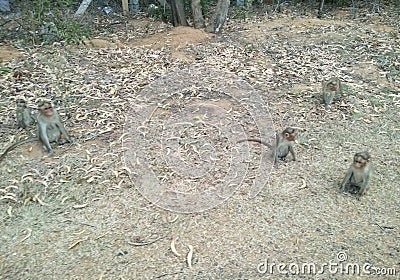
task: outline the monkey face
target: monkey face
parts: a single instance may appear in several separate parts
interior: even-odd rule
[[[337,89],[338,83],[335,81],[331,81],[330,83],[329,81],[328,88],[330,91],[336,91]]]
[[[354,159],[353,163],[354,167],[359,168],[364,168],[370,160],[370,156],[368,152],[359,152],[354,155]]]
[[[296,139],[296,132],[292,132],[294,133],[285,133],[285,139],[288,141],[295,141]]]
[[[49,103],[42,103],[39,108],[42,113],[47,116],[52,116],[54,113],[52,105]]]
[[[16,103],[17,107],[24,108],[26,107],[26,101],[22,99],[18,99],[17,101],[16,99]]]
[[[364,159],[360,156],[355,156],[354,159],[354,166],[357,168],[362,168],[366,165],[367,161],[367,160]]]

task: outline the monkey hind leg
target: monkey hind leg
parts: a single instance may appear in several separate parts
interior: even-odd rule
[[[359,194],[360,190],[360,187],[356,185],[350,185],[348,188],[348,192],[351,194]]]
[[[349,192],[350,186],[351,185],[347,183],[347,184],[341,186],[339,190],[341,192]]]
[[[46,152],[50,152],[52,149],[50,145],[50,150],[44,143],[42,146],[44,151]]]
[[[289,157],[288,159],[285,155],[285,157],[280,157],[280,161],[281,159],[282,161],[287,163],[288,161],[289,163]]]
[[[64,138],[61,138],[57,140],[57,144],[59,145],[63,145],[69,142],[68,140]]]
[[[361,188],[359,186],[352,184],[346,184],[345,186],[340,188],[340,192],[344,192],[348,193],[352,195],[357,195],[355,196],[359,197],[361,193]]]

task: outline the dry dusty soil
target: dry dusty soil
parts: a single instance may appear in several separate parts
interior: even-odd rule
[[[25,130],[17,128],[15,120],[15,99],[23,96],[34,111],[38,98],[51,98],[74,142],[60,146],[53,144],[56,156],[49,158],[37,141],[22,145],[10,152],[0,163],[0,279],[365,279],[398,279],[400,272],[399,160],[400,156],[400,50],[399,17],[394,8],[385,7],[379,15],[360,12],[355,19],[351,10],[343,9],[327,15],[322,19],[295,10],[229,20],[222,33],[214,36],[188,27],[173,28],[165,24],[143,19],[131,19],[125,24],[112,24],[113,30],[101,32],[83,47],[69,47],[58,44],[50,47],[17,49],[5,44],[0,45],[0,147],[2,151],[10,144],[35,132],[35,127]],[[282,162],[277,169],[272,167],[269,149],[256,143],[236,143],[243,137],[261,137],[272,143],[275,129],[280,130],[288,126],[296,127],[299,132],[295,149],[299,161]],[[351,194],[337,192],[354,153],[367,150],[371,155],[372,175],[367,193],[359,200]],[[321,82],[333,76],[339,77],[343,84],[343,91],[327,109],[321,103]]]

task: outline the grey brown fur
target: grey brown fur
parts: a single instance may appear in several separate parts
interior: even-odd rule
[[[34,123],[34,119],[32,116],[30,108],[28,108],[25,100],[21,99],[17,99],[16,102],[16,115],[17,123],[18,127],[26,129],[27,128],[32,124]]]
[[[371,172],[370,155],[368,152],[359,152],[354,155],[353,162],[350,166],[347,172],[341,185],[340,191],[348,191],[356,194],[358,199],[365,193],[368,188],[368,184]]]
[[[342,92],[342,85],[340,80],[336,77],[334,77],[323,83],[323,90],[322,88],[323,94],[323,100],[325,107],[326,107],[332,103],[335,96],[340,95]]]
[[[54,142],[59,144],[63,144],[67,142],[71,142],[71,138],[70,138],[61,121],[58,113],[53,107],[50,102],[40,102],[38,108],[39,106],[39,114],[37,118],[37,136],[28,138],[15,143],[8,147],[3,153],[0,157],[0,161],[12,150],[20,145],[31,142],[39,140],[43,144],[43,148],[47,151],[49,156],[53,156],[54,152],[50,144]]]
[[[287,160],[288,153],[291,153],[293,161],[296,161],[296,157],[293,146],[297,136],[297,130],[288,126],[282,133],[276,133],[276,142],[275,147],[259,139],[251,138],[237,141],[239,143],[248,141],[260,143],[267,146],[272,149],[274,149],[274,164],[277,168],[279,164],[279,160]]]

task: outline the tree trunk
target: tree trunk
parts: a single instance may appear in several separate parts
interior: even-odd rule
[[[321,18],[324,4],[324,0],[320,0],[320,3],[318,11],[318,18]]]
[[[172,12],[173,26],[187,26],[189,25],[186,19],[184,7],[184,0],[170,0],[170,4]]]
[[[163,7],[164,11],[167,4],[169,7],[170,4],[165,0],[158,0],[159,4]]]
[[[192,0],[191,3],[191,7],[193,16],[194,28],[198,29],[206,27],[205,26],[205,22],[202,14],[202,10],[200,2],[200,0]]]
[[[79,17],[83,15],[90,4],[91,4],[92,0],[83,0],[80,5],[74,16],[77,17]]]
[[[122,0],[122,2],[123,12],[124,16],[128,16],[129,15],[129,11],[128,0]]]
[[[230,0],[218,0],[216,10],[213,15],[209,26],[207,26],[206,31],[212,33],[216,33],[220,32],[227,18],[228,11],[230,3]]]

